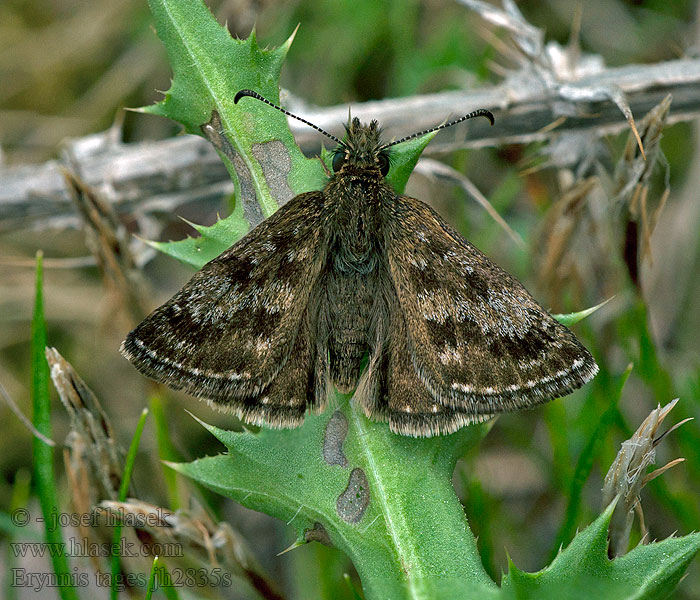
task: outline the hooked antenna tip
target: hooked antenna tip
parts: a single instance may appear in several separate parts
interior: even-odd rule
[[[239,91],[235,94],[234,100],[234,104],[237,104],[242,97],[255,97],[259,96],[257,93],[251,90],[247,89],[243,89]]]

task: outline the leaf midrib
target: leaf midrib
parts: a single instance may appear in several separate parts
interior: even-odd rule
[[[384,517],[385,523],[398,557],[397,573],[405,573],[410,598],[419,599],[428,599],[428,592],[422,584],[423,577],[416,572],[416,567],[422,564],[414,545],[404,542],[411,537],[402,535],[400,531],[410,531],[402,516],[400,511],[393,510],[381,476],[381,470],[375,460],[374,452],[366,441],[372,439],[372,434],[366,429],[365,425],[356,408],[352,406],[350,410],[353,424],[357,429],[358,446],[365,456],[366,460],[368,480],[372,483],[376,501],[380,512]]]

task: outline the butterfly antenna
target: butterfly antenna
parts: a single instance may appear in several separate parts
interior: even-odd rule
[[[428,129],[415,133],[395,141],[389,143],[382,146],[379,150],[383,150],[394,145],[422,136],[435,131],[438,131],[462,122],[469,119],[482,116],[487,118],[492,126],[494,125],[495,121],[493,114],[488,110],[484,109],[478,109],[453,121]]]
[[[296,119],[309,126],[333,140],[338,144],[342,143],[340,139],[324,130],[316,125],[298,116],[293,114],[271,102],[256,92],[248,89],[245,89],[238,91],[234,98],[234,104],[237,104],[242,97],[251,97],[261,101],[270,106],[280,111],[286,115],[295,119]]]

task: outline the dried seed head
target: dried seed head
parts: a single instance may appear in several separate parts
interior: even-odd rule
[[[607,506],[616,496],[620,498],[611,521],[609,534],[610,542],[609,555],[614,556],[624,554],[627,550],[635,512],[639,514],[642,533],[646,538],[646,533],[640,499],[641,490],[648,482],[685,459],[679,458],[652,472],[647,474],[647,468],[655,462],[655,449],[659,442],[669,433],[690,419],[680,422],[664,433],[657,435],[658,428],[679,400],[675,399],[663,408],[659,406],[651,412],[630,439],[624,442],[605,478],[603,489],[603,505]]]

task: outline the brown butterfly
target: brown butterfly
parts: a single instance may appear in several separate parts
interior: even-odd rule
[[[516,279],[498,267],[420,200],[398,195],[384,179],[391,166],[390,147],[426,132],[383,145],[376,120],[365,126],[355,117],[347,126],[343,141],[303,120],[338,143],[332,163],[333,172],[323,190],[299,194],[216,259],[209,262],[176,294],[129,333],[120,350],[142,373],[169,386],[208,400],[251,423],[276,427],[299,427],[307,411],[320,412],[325,408],[331,385],[354,398],[371,420],[387,421],[393,432],[413,436],[445,434],[500,413],[526,408],[566,394],[583,385],[597,373],[597,364],[571,331],[548,314]],[[433,131],[476,116],[494,117],[483,109],[429,131]],[[280,109],[251,90],[241,90],[235,100],[250,96]]]

